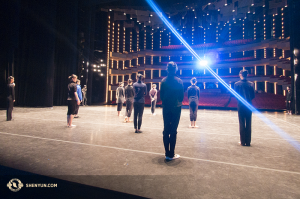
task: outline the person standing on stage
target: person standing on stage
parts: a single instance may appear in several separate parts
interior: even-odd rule
[[[76,105],[80,105],[80,101],[78,97],[77,90],[77,83],[76,85],[77,80],[77,76],[73,74],[69,77],[70,84],[69,82],[68,87],[68,99],[67,97],[68,104],[67,121],[67,127],[73,128],[71,127],[75,127],[77,126],[72,124],[72,123],[75,113],[76,109]]]
[[[151,111],[152,115],[156,115],[155,111],[157,99],[157,93],[156,84],[154,84],[153,83],[152,88],[149,93],[149,94],[151,101]]]
[[[15,87],[14,78],[15,77],[11,76],[9,78],[8,76],[7,92],[7,121],[11,121],[12,119],[12,113],[15,100]]]
[[[147,86],[142,81],[143,76],[142,74],[138,74],[137,77],[137,82],[133,84],[134,96],[134,125],[135,133],[141,133],[140,128],[141,128],[142,120],[143,113],[145,104],[145,96],[147,93]]]
[[[197,85],[196,87],[197,79],[194,77],[193,77],[190,82],[191,82],[191,85],[187,90],[189,102],[190,116],[191,125],[188,127],[192,128],[196,128],[199,126],[196,126],[197,114],[199,102],[200,94],[200,89]]]
[[[120,114],[121,112],[124,101],[125,93],[123,86],[123,82],[119,82],[119,86],[116,91],[116,98],[117,108],[118,116],[123,116]]]
[[[287,88],[286,102],[287,112],[288,114],[292,114],[291,105],[292,98],[292,94],[289,85]]]
[[[83,106],[87,105],[87,87],[85,84],[82,90],[83,97],[82,100],[82,104]]]
[[[80,80],[77,80],[77,94],[80,101],[81,103],[82,101],[82,93],[81,89]],[[76,107],[75,114],[74,118],[78,118],[79,117],[78,114],[79,109],[79,105],[76,104]]]
[[[128,84],[125,88],[125,92],[126,106],[125,118],[124,122],[130,122],[130,118],[133,106],[134,96],[134,91],[132,85],[132,79],[128,79]]]
[[[163,109],[163,117],[164,125],[163,136],[163,140],[165,151],[165,157],[167,161],[171,160],[176,159],[181,156],[175,153],[175,149],[177,134],[177,130],[180,119],[182,102],[184,97],[184,89],[182,80],[175,76],[178,69],[177,64],[173,62],[168,62],[167,68],[168,76],[163,79],[161,83],[161,87],[160,96],[162,101]]]
[[[243,102],[238,101],[238,112],[240,131],[240,145],[245,146],[250,146],[251,140],[251,123],[252,111],[242,103]],[[242,97],[250,104],[252,104],[252,99],[254,99],[255,95],[254,90],[254,86],[253,82],[247,81],[248,70],[241,70],[239,74],[241,80],[235,83],[234,86],[235,91]]]

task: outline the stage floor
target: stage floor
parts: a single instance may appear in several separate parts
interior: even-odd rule
[[[145,108],[141,134],[134,133],[133,123],[123,123],[124,117],[117,117],[116,106],[81,106],[79,112],[80,118],[74,120],[75,128],[66,128],[66,121],[67,106],[48,108],[14,108],[13,115],[14,121],[6,122],[6,111],[0,110],[0,165],[78,183],[150,198],[280,198],[300,198],[300,152],[292,146],[290,142],[300,142],[300,117],[287,115],[283,112],[263,112],[263,115],[291,136],[295,140],[285,140],[256,116],[252,116],[252,138],[251,147],[242,147],[238,145],[239,137],[239,128],[237,111],[204,110],[198,110],[198,129],[189,129],[189,109],[183,109],[178,130],[177,141],[175,152],[181,155],[180,159],[168,162],[165,161],[162,137],[163,124],[162,109],[157,107],[156,116],[151,116],[149,107]],[[123,116],[125,110],[123,106]]]

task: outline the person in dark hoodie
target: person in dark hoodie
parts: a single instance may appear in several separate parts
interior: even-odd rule
[[[180,119],[182,102],[184,97],[184,89],[182,80],[175,76],[178,69],[177,64],[173,62],[169,62],[167,66],[167,70],[168,74],[162,81],[161,86],[160,96],[162,101],[163,109],[164,130],[163,131],[163,140],[165,151],[165,159],[168,161],[179,158],[181,156],[175,153],[175,149],[177,134],[177,130]]]
[[[134,96],[134,125],[135,133],[141,133],[140,128],[141,128],[142,120],[143,113],[145,104],[145,95],[147,94],[147,90],[146,83],[145,85],[142,81],[143,76],[142,74],[138,74],[137,77],[138,81],[137,82],[133,84]]]
[[[12,113],[15,100],[15,91],[14,87],[15,88],[14,78],[15,77],[11,76],[9,78],[8,76],[7,92],[7,121],[11,121],[12,119]]]
[[[240,145],[243,146],[250,146],[251,140],[251,125],[252,111],[242,103],[243,102],[238,101],[238,107],[237,105],[238,111],[239,122],[240,130]],[[252,104],[252,99],[254,99],[255,95],[254,90],[254,86],[253,82],[247,81],[248,70],[241,70],[239,74],[241,80],[235,83],[234,86],[235,91],[250,104]]]
[[[130,122],[130,117],[132,112],[133,106],[134,96],[134,92],[132,84],[132,79],[128,79],[128,84],[125,88],[125,93],[126,107],[125,118],[124,122]]]
[[[200,94],[200,89],[197,85],[196,87],[197,79],[195,78],[196,77],[192,78],[190,82],[191,82],[192,85],[190,87],[189,86],[187,90],[189,102],[190,116],[191,125],[188,127],[192,128],[196,128],[199,126],[196,126],[197,114],[199,102]]]

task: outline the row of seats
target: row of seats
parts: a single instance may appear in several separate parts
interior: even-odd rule
[[[236,108],[238,103],[235,97],[232,97],[231,94],[227,93],[201,93],[200,96],[199,102],[199,106],[205,107],[209,107]],[[286,108],[285,101],[285,96],[272,94],[270,93],[256,93],[254,98],[252,102],[253,106],[258,109],[268,109],[275,110],[284,109]],[[189,105],[189,101],[187,96],[187,92],[185,92],[184,95],[183,105],[187,106]],[[150,105],[151,101],[149,96],[145,96],[145,104]],[[160,98],[160,92],[158,92],[158,98],[157,105],[161,105],[162,103],[161,99]],[[115,105],[115,101],[111,103]]]

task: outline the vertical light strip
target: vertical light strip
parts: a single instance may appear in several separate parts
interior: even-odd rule
[[[171,32],[169,32],[169,45],[171,45]]]
[[[245,39],[245,23],[243,18],[243,39]]]
[[[267,81],[265,81],[265,93],[267,93]]]
[[[256,22],[254,20],[254,40],[256,40]]]
[[[257,81],[254,81],[255,89],[256,92],[257,90]]]
[[[218,38],[219,33],[218,26],[216,26],[216,42],[218,42],[218,40],[219,36]]]
[[[267,65],[264,65],[264,76],[268,75],[267,74]]]
[[[231,24],[229,24],[229,42],[231,39]]]
[[[267,15],[264,15],[264,21],[263,19],[264,23],[264,40],[266,40],[266,20],[265,16]]]
[[[114,24],[113,22],[112,31],[112,52],[114,52]]]
[[[273,34],[273,38],[275,38],[275,14],[273,14],[273,31],[272,29]]]
[[[126,29],[124,26],[123,31],[124,31],[123,36],[123,54],[125,52],[126,38]]]
[[[277,74],[277,68],[278,67],[274,66],[274,76],[278,75]]]
[[[132,52],[132,29],[130,32],[130,52]]]
[[[274,93],[276,96],[277,92],[277,82],[274,82]]]
[[[107,55],[107,64],[106,69],[107,67],[106,78],[106,103],[108,103],[109,87],[109,81],[108,83],[109,75],[109,65],[110,49],[109,51],[110,47],[110,16],[108,16],[108,40]]]
[[[281,18],[282,32],[282,39],[283,39],[285,35],[284,32],[284,8],[281,8],[282,13],[281,14]]]
[[[146,50],[146,30],[144,30],[144,50]]]
[[[140,51],[139,46],[139,31],[137,31],[137,51]]]
[[[117,43],[117,52],[119,52],[120,44],[119,46],[120,42],[119,44],[120,38],[119,39],[120,35],[120,25],[118,22],[118,27],[117,38],[118,36]]]
[[[257,66],[255,64],[254,69],[254,74],[256,77],[257,73]]]
[[[268,49],[264,48],[264,58],[267,58],[267,50]]]

